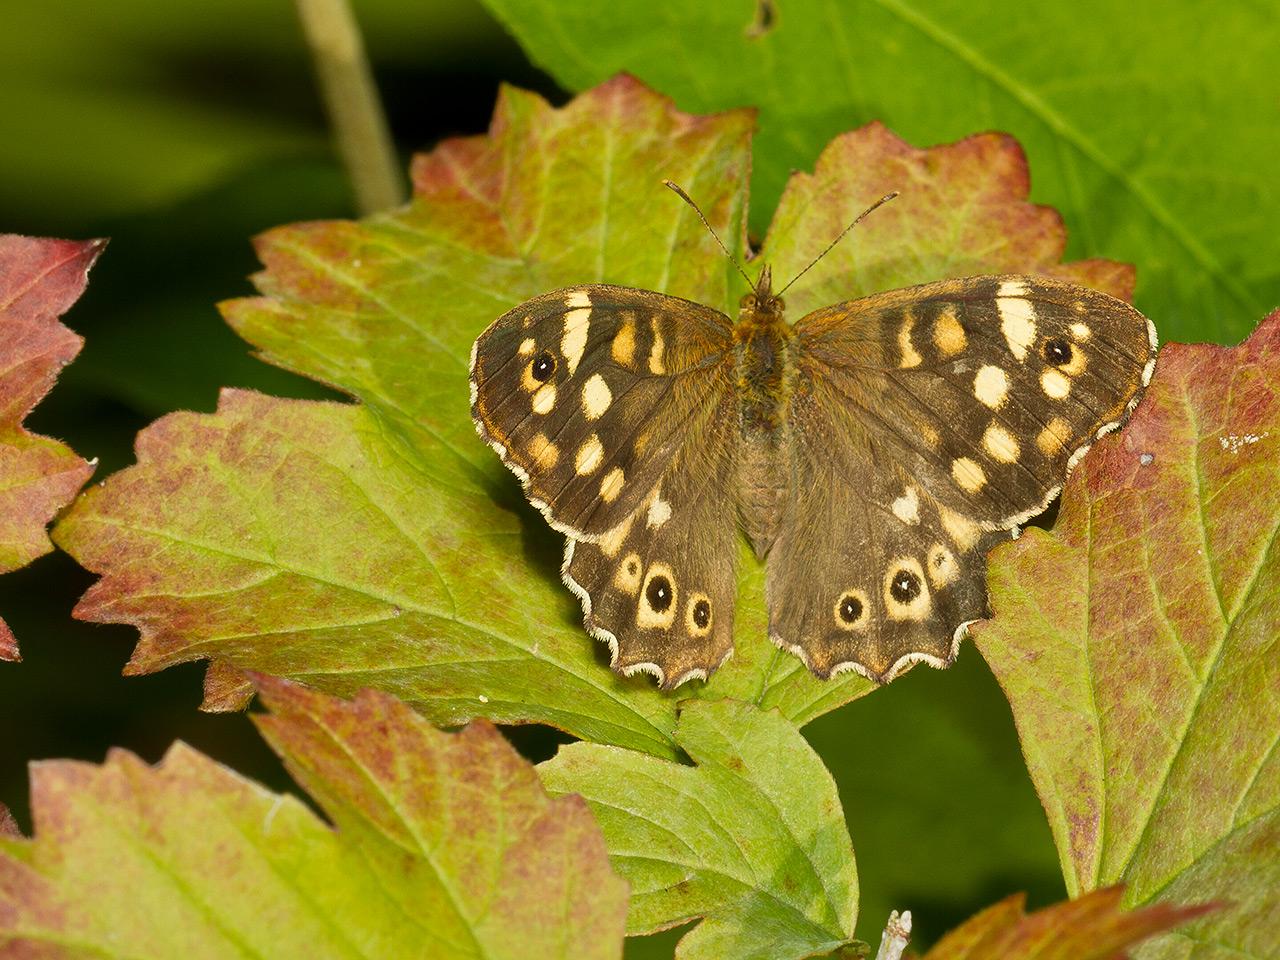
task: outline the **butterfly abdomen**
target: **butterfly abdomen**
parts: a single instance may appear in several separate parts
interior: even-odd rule
[[[742,522],[757,555],[763,556],[772,544],[789,489],[788,474],[783,465],[787,459],[779,454],[787,441],[791,397],[795,380],[794,333],[782,314],[780,300],[765,300],[766,310],[745,305],[734,331],[736,374],[740,421],[739,482],[739,511]]]

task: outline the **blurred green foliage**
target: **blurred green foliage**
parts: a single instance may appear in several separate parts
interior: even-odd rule
[[[878,117],[920,145],[995,127],[1010,129],[1030,148],[1034,199],[1063,207],[1073,238],[1072,252],[1133,260],[1139,267],[1140,297],[1169,334],[1232,339],[1280,299],[1280,194],[1274,174],[1280,128],[1275,9],[1270,3],[1207,9],[1184,2],[1142,8],[1095,0],[1083,15],[1066,6],[936,5],[929,17],[896,0],[845,5],[861,22],[805,28],[800,4],[770,3],[778,19],[761,35],[750,33],[763,5],[743,1],[695,5],[540,5],[558,19],[520,21],[535,61],[574,88],[627,67],[693,111],[756,102],[764,109],[753,222],[765,225],[788,167],[808,167],[829,135]],[[212,409],[220,385],[246,386],[288,396],[317,396],[322,388],[256,362],[216,316],[215,301],[249,291],[245,276],[257,267],[247,239],[269,225],[352,213],[349,191],[331,156],[307,57],[290,4],[243,0],[157,4],[144,0],[9,0],[0,37],[0,111],[7,131],[0,154],[0,231],[114,239],[66,323],[87,337],[86,349],[30,423],[101,462],[99,476],[128,463],[135,430],[170,409]],[[837,779],[859,862],[862,896],[859,936],[874,941],[889,907],[914,909],[920,945],[998,896],[1026,888],[1033,908],[1063,895],[1055,850],[1022,762],[1007,705],[978,654],[968,646],[947,674],[922,669],[812,724],[805,732]],[[187,667],[144,678],[120,678],[134,632],[70,621],[70,607],[91,578],[57,554],[0,581],[0,606],[23,646],[25,663],[0,666],[0,799],[26,820],[26,761],[51,755],[100,759],[109,745],[123,745],[155,760],[175,735],[278,788],[284,775],[243,717],[198,715],[201,668]],[[429,0],[355,0],[402,156],[445,136],[484,130],[499,79],[564,98],[477,4]],[[1161,219],[1125,184],[1146,183],[1195,244],[1150,226]],[[677,931],[630,942],[629,957],[669,956]],[[514,739],[535,760],[549,755],[557,736],[524,729]],[[1079,113],[1045,112],[1038,103],[1089,102]],[[513,24],[525,3],[490,0]],[[810,39],[788,47],[782,23]],[[1111,158],[1098,170],[1082,141]],[[1057,135],[1068,120],[1077,139]]]
[[[1196,0],[1079,0],[1073,3],[1026,3],[1015,0],[731,0],[681,4],[614,0],[603,23],[596,0],[485,0],[513,30],[538,64],[571,89],[583,89],[623,69],[674,97],[683,109],[704,112],[751,104],[761,109],[753,198],[753,229],[761,235],[791,168],[810,169],[819,149],[835,134],[876,119],[919,147],[991,129],[1012,133],[1029,153],[1034,198],[1063,212],[1072,237],[1069,257],[1100,256],[1138,264],[1137,305],[1154,319],[1165,338],[1235,342],[1280,301],[1280,178],[1275,177],[1280,149],[1280,17],[1274,2],[1206,5]]]

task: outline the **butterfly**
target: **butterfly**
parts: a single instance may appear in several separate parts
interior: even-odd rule
[[[606,284],[577,285],[537,296],[496,319],[474,343],[470,366],[472,415],[478,432],[522,482],[527,498],[567,540],[561,577],[582,604],[587,631],[610,645],[612,667],[622,674],[649,672],[667,689],[710,675],[732,654],[738,527],[765,563],[769,637],[823,679],[849,669],[884,683],[915,662],[950,666],[967,625],[986,616],[986,551],[1050,505],[1069,472],[1095,439],[1125,421],[1152,377],[1157,347],[1154,325],[1125,301],[1078,285],[1040,276],[1003,275],[949,279],[834,304],[790,322],[766,265],[740,304],[737,321],[708,306],[653,291]]]

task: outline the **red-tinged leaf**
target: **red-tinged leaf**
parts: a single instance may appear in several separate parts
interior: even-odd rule
[[[303,224],[273,230],[257,241],[266,270],[255,279],[264,296],[224,304],[227,320],[271,361],[341,387],[363,402],[359,410],[230,395],[215,416],[166,418],[139,438],[139,463],[88,494],[57,529],[58,542],[103,579],[84,597],[77,616],[138,624],[144,634],[129,669],[141,673],[200,656],[350,694],[367,685],[391,690],[440,723],[457,724],[480,714],[501,722],[545,721],[592,740],[674,757],[675,702],[642,677],[622,680],[604,670],[605,651],[585,636],[577,603],[558,581],[559,543],[473,429],[466,366],[473,340],[493,318],[531,295],[569,284],[608,281],[676,293],[733,313],[741,281],[692,212],[661,185],[664,176],[683,184],[727,242],[739,246],[749,163],[750,113],[691,117],[631,79],[621,76],[555,110],[533,95],[504,90],[489,136],[447,142],[414,163],[416,196],[407,209],[357,222]],[[816,174],[796,177],[764,248],[779,278],[798,270],[866,203],[908,180],[914,188],[870,219],[793,289],[797,304],[937,279],[949,272],[1054,271],[1123,294],[1132,283],[1128,268],[1099,262],[1059,265],[1065,239],[1057,214],[1026,202],[1026,161],[1009,138],[989,135],[921,151],[874,125],[839,138],[822,157]],[[822,683],[766,639],[762,567],[744,551],[735,655],[708,685],[689,684],[679,696],[749,699],[802,724],[872,688],[854,673]],[[210,706],[237,706],[216,681]]]
[[[1280,546],[1280,313],[1275,313],[1238,348],[1172,344],[1162,351],[1152,386],[1124,432],[1101,440],[1072,475],[1053,531],[1032,530],[992,553],[990,577],[994,618],[975,629],[978,644],[1009,697],[1029,766],[1050,821],[1072,894],[1119,882],[1127,884],[1126,905],[1222,899],[1225,909],[1145,947],[1141,957],[1258,957],[1280,957],[1280,706]]]
[[[796,173],[790,178],[771,224],[762,255],[782,285],[816,258],[864,208],[892,189],[902,193],[857,226],[852,234],[823,257],[787,295],[788,312],[794,316],[851,298],[851,291],[869,293],[942,278],[1009,272],[1056,276],[1130,300],[1134,286],[1133,267],[1100,259],[1061,264],[1067,240],[1061,216],[1053,209],[1028,203],[1029,171],[1019,143],[1005,134],[979,134],[952,144],[925,149],[914,148],[877,122],[835,138],[823,151],[812,174]]]
[[[52,549],[45,526],[74,496],[92,473],[92,467],[61,443],[26,431],[21,422],[53,386],[60,370],[80,351],[82,340],[57,320],[81,296],[87,282],[87,273],[104,246],[104,241],[81,242],[0,235],[0,573],[16,570]],[[9,628],[0,619],[0,660],[18,660],[17,645]]]
[[[1131,910],[1122,909],[1123,888],[1114,887],[1091,892],[1075,900],[1062,902],[1029,915],[1024,912],[1024,896],[1014,895],[979,913],[941,939],[922,960],[1124,960],[1125,950],[1156,934],[1210,911],[1212,907],[1177,907],[1161,905]]]
[[[435,730],[414,712],[384,694],[367,694],[349,704],[275,682],[265,692],[273,714],[258,719],[264,733],[333,822],[332,828],[292,796],[272,794],[178,743],[156,768],[117,751],[101,766],[60,761],[33,767],[34,840],[0,839],[0,951],[6,956],[53,958],[116,956],[167,958],[326,957],[573,959],[621,957],[627,887],[609,869],[602,837],[581,799],[548,799],[534,773],[493,727],[481,721],[454,735]]]

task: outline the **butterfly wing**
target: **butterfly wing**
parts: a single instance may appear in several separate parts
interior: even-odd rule
[[[918,659],[942,666],[950,662],[964,623],[985,616],[985,553],[996,540],[1049,505],[1074,464],[1098,435],[1117,426],[1135,405],[1155,366],[1155,338],[1152,324],[1124,301],[1048,278],[1005,276],[951,280],[892,292],[815,311],[796,324],[796,383],[792,402],[789,450],[792,491],[769,561],[768,594],[774,641],[800,654],[820,676],[850,668],[884,681]]]
[[[472,414],[479,432],[521,480],[528,498],[568,540],[563,571],[565,582],[582,600],[587,630],[610,644],[615,670],[653,672],[667,687],[712,672],[731,650],[735,539],[733,493],[735,416],[731,324],[721,313],[691,302],[646,291],[604,284],[564,289],[532,299],[499,318],[476,340],[472,361]]]

